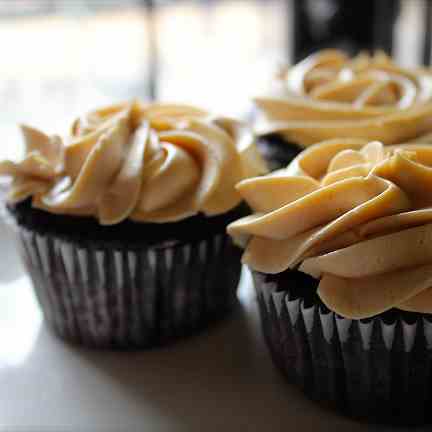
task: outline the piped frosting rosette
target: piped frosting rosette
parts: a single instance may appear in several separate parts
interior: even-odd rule
[[[254,135],[244,124],[232,119],[211,116],[205,111],[185,105],[155,104],[145,105],[135,102],[103,108],[88,114],[74,122],[69,136],[63,139],[58,136],[49,136],[32,128],[22,127],[26,147],[24,159],[18,163],[7,161],[0,163],[0,175],[12,177],[9,200],[13,202],[19,202],[31,197],[33,206],[53,213],[96,217],[102,224],[109,225],[118,223],[128,218],[135,221],[159,223],[177,221],[201,212],[209,216],[221,214],[240,204],[241,198],[234,185],[245,178],[265,173],[266,168],[255,147]]]
[[[430,145],[413,144],[384,147],[380,142],[368,142],[357,139],[337,139],[319,143],[302,152],[287,168],[263,177],[244,180],[236,187],[255,213],[230,224],[227,231],[245,247],[243,262],[256,271],[274,274],[290,269],[298,269],[319,279],[318,295],[330,309],[345,317],[358,319],[370,317],[393,308],[432,314],[432,149]]]
[[[335,137],[350,138],[354,137],[369,140],[378,140],[385,144],[401,143],[432,132],[432,75],[430,70],[422,69],[404,69],[394,64],[388,56],[381,52],[370,55],[364,53],[352,58],[337,50],[323,50],[307,58],[293,67],[287,67],[281,70],[269,95],[254,99],[261,114],[256,126],[257,133],[261,135],[276,133],[281,135],[290,142],[304,146]]]

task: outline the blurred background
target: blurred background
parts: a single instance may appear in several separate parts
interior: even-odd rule
[[[430,64],[431,50],[431,1],[427,0],[100,0],[0,0],[0,42],[2,59],[0,69],[0,97],[3,107],[0,112],[0,157],[17,155],[21,150],[21,142],[16,124],[22,122],[39,127],[50,133],[65,130],[76,115],[100,105],[136,97],[193,103],[234,116],[245,116],[250,110],[250,98],[264,90],[278,64],[297,61],[315,50],[330,46],[340,47],[352,53],[380,48],[394,55],[398,62],[407,65]]]

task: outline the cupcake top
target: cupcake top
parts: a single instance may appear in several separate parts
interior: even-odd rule
[[[135,221],[160,223],[177,221],[201,212],[209,216],[225,213],[239,204],[242,198],[235,188],[236,183],[246,178],[266,172],[266,168],[255,147],[254,135],[243,123],[232,119],[212,116],[200,109],[185,105],[153,104],[145,105],[135,102],[106,107],[89,113],[74,122],[69,135],[63,139],[56,135],[50,136],[27,126],[22,127],[26,147],[24,159],[18,163],[6,161],[0,163],[0,175],[12,177],[8,200],[13,204],[31,197],[33,206],[52,213],[72,215],[93,216],[103,225],[115,224],[129,218]]]
[[[295,268],[320,279],[318,293],[323,302],[332,310],[348,318],[367,318],[392,308],[428,313],[432,313],[432,146],[415,144],[384,147],[380,142],[369,142],[358,139],[338,139],[319,143],[302,152],[287,168],[263,177],[244,180],[236,188],[255,212],[251,215],[228,225],[228,232],[240,243],[246,246],[242,261],[257,271],[272,274]]]
[[[380,51],[372,55],[362,53],[352,59],[339,50],[324,50],[308,57],[293,67],[286,67],[281,70],[274,83],[274,87],[269,96],[256,98],[255,102],[261,114],[256,126],[257,133],[263,135],[277,132],[290,142],[304,146],[335,137],[378,140],[385,144],[401,143],[432,132],[432,74],[430,69],[405,69],[395,65],[389,57]]]

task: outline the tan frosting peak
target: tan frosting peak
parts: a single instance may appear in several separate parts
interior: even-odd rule
[[[229,225],[228,231],[236,241],[246,246],[242,261],[255,270],[266,273],[279,273],[291,268],[298,268],[302,271],[320,279],[318,293],[327,306],[341,315],[352,318],[367,318],[394,307],[405,310],[432,313],[432,145],[410,144],[384,147],[380,142],[369,142],[357,139],[340,139],[326,141],[312,146],[303,152],[286,168],[263,177],[246,179],[238,184],[237,189],[255,213]]]
[[[25,158],[19,163],[8,161],[0,162],[0,175],[9,176],[13,179],[9,196],[13,203],[32,197],[34,206],[53,213],[76,215],[89,215],[97,217],[101,224],[116,224],[128,218],[142,222],[165,222],[176,221],[202,212],[209,216],[220,214],[230,210],[240,203],[241,198],[234,185],[245,178],[265,173],[266,168],[255,146],[254,135],[241,123],[233,119],[211,116],[202,110],[186,105],[155,104],[145,105],[133,102],[99,109],[84,116],[73,123],[70,135],[63,140],[56,136],[48,136],[34,129],[26,127],[22,128],[26,144]]]
[[[352,58],[337,50],[324,50],[312,55],[291,68],[285,67],[278,76],[273,89],[268,96],[256,98],[255,102],[262,115],[257,123],[256,129],[259,134],[279,133],[289,141],[304,146],[335,137],[360,138],[368,140],[378,140],[386,144],[401,143],[432,131],[432,72],[425,69],[407,70],[396,65],[384,53],[378,52],[371,56],[364,53]]]

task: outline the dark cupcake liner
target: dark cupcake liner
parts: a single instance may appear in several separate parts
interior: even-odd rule
[[[415,425],[432,422],[432,375],[432,315],[406,313],[394,310],[367,320],[355,320],[344,318],[327,309],[322,303],[297,294],[286,276],[281,283],[278,278],[254,272],[253,276],[259,304],[263,333],[274,363],[289,381],[300,387],[308,397],[349,416],[379,423]],[[294,272],[292,283],[296,283],[299,272]]]
[[[192,334],[228,313],[236,302],[236,292],[241,270],[238,250],[225,233],[213,234],[199,241],[189,242],[174,242],[121,248],[117,249],[101,245],[93,246],[91,242],[74,242],[52,233],[41,234],[18,224],[14,224],[24,262],[33,283],[35,292],[47,322],[57,335],[68,341],[91,347],[119,349],[135,349],[163,345],[177,338]]]
[[[270,170],[274,170],[284,168],[300,153],[303,149],[295,144],[285,141],[281,136],[274,134],[271,135],[263,136],[258,139],[257,145],[262,155],[268,163]]]

